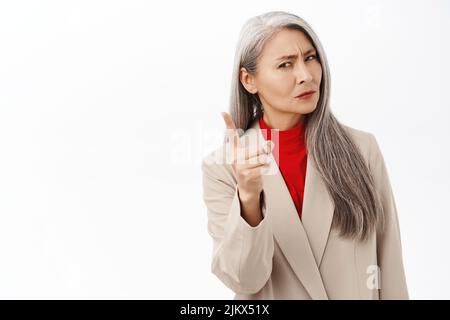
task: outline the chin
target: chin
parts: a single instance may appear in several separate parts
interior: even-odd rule
[[[316,109],[317,105],[317,103],[313,103],[299,107],[298,106],[292,110],[296,113],[303,114],[307,114],[312,112]]]

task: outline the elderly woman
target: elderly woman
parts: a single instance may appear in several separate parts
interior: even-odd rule
[[[206,156],[202,161],[203,183],[203,198],[207,208],[208,231],[213,240],[212,271],[226,286],[235,292],[235,299],[409,299],[404,271],[398,216],[385,162],[376,139],[373,134],[341,124],[330,111],[330,73],[325,53],[317,36],[307,22],[293,14],[277,11],[251,18],[242,29],[236,52],[229,113],[222,113],[227,129],[224,145]]]

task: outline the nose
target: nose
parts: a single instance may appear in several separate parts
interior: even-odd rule
[[[312,76],[307,67],[303,61],[301,61],[301,62],[297,64],[295,72],[296,72],[297,80],[298,83],[301,84],[305,82],[309,82],[312,81]]]

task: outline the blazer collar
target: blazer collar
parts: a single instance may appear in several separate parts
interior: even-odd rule
[[[307,164],[302,214],[302,220],[300,220],[295,206],[273,154],[269,154],[270,164],[269,174],[263,175],[263,185],[267,216],[273,230],[275,238],[286,258],[312,299],[329,299],[319,270],[329,234],[334,211],[334,203],[316,167],[311,154],[307,152]],[[251,140],[255,139],[259,145],[264,144],[265,140],[257,119],[252,122],[245,135],[249,135]]]

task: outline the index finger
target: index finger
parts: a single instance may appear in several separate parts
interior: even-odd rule
[[[224,119],[227,129],[227,134],[229,138],[229,140],[233,150],[237,147],[240,146],[239,139],[235,125],[231,117],[228,113],[224,112],[221,113]]]

